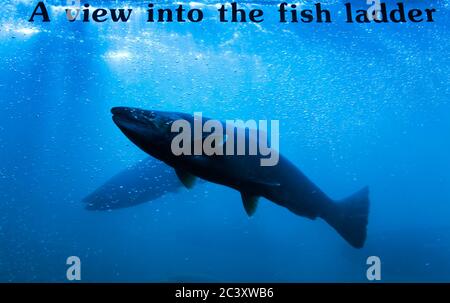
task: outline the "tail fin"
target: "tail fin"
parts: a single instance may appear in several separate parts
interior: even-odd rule
[[[323,218],[329,224],[348,242],[355,248],[359,248],[363,247],[366,237],[366,228],[368,223],[369,203],[369,190],[367,186],[349,197],[339,202],[333,204],[332,211],[328,212]]]

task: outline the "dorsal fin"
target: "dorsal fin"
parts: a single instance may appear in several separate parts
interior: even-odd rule
[[[193,187],[195,183],[196,178],[197,177],[183,170],[179,169],[175,169],[176,174],[184,186],[189,189]]]
[[[242,192],[241,193],[242,200],[243,202],[244,208],[248,216],[252,216],[255,212],[258,204],[258,196],[256,196]]]

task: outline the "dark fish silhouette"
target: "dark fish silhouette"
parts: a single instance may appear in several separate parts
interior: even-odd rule
[[[280,154],[279,161],[275,166],[261,166],[261,159],[266,158],[259,154],[242,156],[231,155],[174,155],[171,146],[173,138],[179,134],[171,131],[173,121],[183,120],[187,121],[191,129],[194,130],[194,116],[182,113],[154,111],[123,107],[112,108],[113,121],[129,139],[144,151],[174,168],[182,183],[189,188],[197,176],[205,180],[230,187],[240,191],[245,209],[248,215],[252,215],[256,210],[258,198],[262,196],[275,203],[288,209],[295,214],[312,219],[319,217],[323,219],[329,224],[347,241],[354,247],[359,248],[363,246],[366,238],[366,227],[368,222],[369,202],[367,187],[341,201],[334,201],[325,194],[296,167]],[[249,141],[255,139],[246,134],[244,139],[247,147]],[[227,140],[220,142],[225,146],[229,144]],[[204,118],[202,124],[211,119]],[[227,127],[222,122],[223,130]]]
[[[175,173],[171,168],[162,162],[152,157],[148,157],[132,166],[125,169],[110,179],[83,200],[88,210],[108,210],[128,207],[154,200],[170,192],[176,192],[182,185]]]

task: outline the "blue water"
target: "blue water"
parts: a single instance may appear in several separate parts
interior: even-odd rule
[[[7,0],[2,6],[0,20],[0,282],[66,281],[66,257],[78,256],[82,263],[82,281],[280,281],[303,282],[366,281],[367,256],[379,256],[382,262],[382,281],[450,281],[450,17],[448,0],[427,3],[437,10],[434,23],[378,24],[345,24],[339,16],[332,24],[279,24],[276,19],[276,5],[254,4],[266,10],[266,21],[260,24],[220,24],[213,16],[215,6],[204,4],[206,20],[199,24],[149,24],[138,18],[125,24],[66,22],[60,1],[48,1],[51,23],[26,22],[38,1]],[[280,119],[280,151],[335,200],[343,198],[366,185],[370,186],[371,205],[366,246],[359,250],[350,247],[324,221],[302,218],[262,198],[255,216],[249,219],[244,211],[239,193],[229,188],[209,183],[133,207],[103,212],[86,210],[81,200],[106,180],[146,156],[126,138],[111,121],[110,108],[118,105],[193,113],[200,110],[206,116],[222,119]],[[91,5],[122,8],[127,1],[108,2],[90,1]],[[328,1],[323,5],[336,15],[343,6],[339,1]],[[127,2],[134,8],[146,8],[146,2]],[[409,2],[408,6],[426,7],[419,3]]]

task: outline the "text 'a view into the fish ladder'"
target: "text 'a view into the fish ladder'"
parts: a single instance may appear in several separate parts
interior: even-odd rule
[[[436,8],[416,8],[408,7],[402,2],[388,5],[378,0],[369,0],[370,4],[359,4],[357,8],[351,3],[345,3],[333,11],[320,2],[307,6],[302,6],[285,2],[265,9],[278,14],[279,23],[295,24],[300,23],[330,23],[337,20],[348,23],[409,23],[434,22]],[[180,4],[169,6],[163,6],[150,3],[143,10],[139,9],[140,15],[144,11],[145,21],[149,23],[163,23],[172,22],[183,23],[187,22],[198,23],[204,21],[206,12],[200,7]],[[72,3],[63,10],[68,22],[86,22],[101,23],[109,21],[114,22],[129,22],[134,12],[133,8],[96,8],[87,3],[75,5]],[[207,13],[218,15],[216,20],[223,23],[240,23],[244,22],[259,23],[264,22],[265,12],[262,8],[249,8],[233,2],[225,4],[217,4],[213,10],[208,10]],[[43,2],[38,2],[28,21],[33,22],[38,21],[51,22],[49,11]]]

